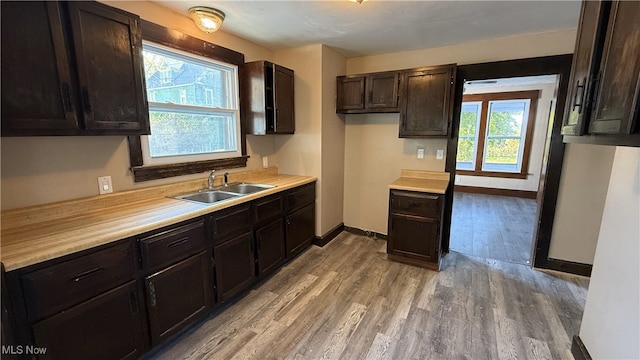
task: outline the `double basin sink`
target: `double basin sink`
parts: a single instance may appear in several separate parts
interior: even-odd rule
[[[209,190],[210,189],[201,190],[195,193],[193,193],[177,196],[174,198],[178,199],[200,203],[209,204],[213,204],[243,196],[274,188],[276,186],[261,184],[238,183]]]

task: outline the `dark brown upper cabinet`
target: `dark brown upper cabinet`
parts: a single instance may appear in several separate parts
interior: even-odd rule
[[[403,71],[401,81],[402,85],[401,92],[399,137],[406,138],[441,136],[447,136],[452,116],[453,95],[455,79],[455,64],[420,68]]]
[[[2,136],[60,135],[125,135],[148,134],[150,130],[142,66],[141,41],[138,16],[95,2],[2,2]]]
[[[640,109],[640,27],[640,3],[635,1],[583,1],[568,95],[567,107],[563,121],[563,133],[566,142],[584,142],[600,144],[640,146],[640,136],[638,132],[638,120]],[[579,137],[574,135],[595,135]]]
[[[387,72],[358,75],[341,76],[337,77],[336,110],[337,113],[365,113],[388,112],[399,112],[398,108],[399,72],[396,71],[392,72]]]
[[[247,133],[255,135],[276,134],[293,134],[295,130],[294,86],[294,71],[285,67],[266,61],[257,61],[244,64],[242,113],[246,120]]]

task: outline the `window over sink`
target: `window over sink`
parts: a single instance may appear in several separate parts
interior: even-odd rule
[[[128,136],[131,168],[136,182],[200,173],[213,169],[246,167],[246,137],[241,125],[242,111],[240,107],[241,90],[239,84],[244,67],[244,55],[240,53],[147,21],[140,20],[143,44],[140,54],[144,64],[147,100],[149,108],[151,136]]]

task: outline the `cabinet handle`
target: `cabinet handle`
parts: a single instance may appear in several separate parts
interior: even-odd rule
[[[179,239],[172,242],[167,245],[167,247],[171,248],[174,247],[181,245],[188,242],[189,241],[189,237],[185,237],[180,239]]]
[[[96,274],[103,270],[103,268],[95,268],[88,270],[79,274],[74,277],[72,277],[72,281],[77,282],[78,282],[86,278]]]
[[[72,106],[70,90],[68,83],[64,82],[62,85],[63,99],[63,105],[66,112],[70,112],[73,111],[73,106]]]
[[[290,218],[288,218],[286,224],[287,222],[287,226],[290,226],[291,225],[291,221]]]
[[[149,282],[148,287],[149,296],[150,304],[153,308],[154,307],[156,306],[156,296],[155,287],[153,283],[154,282]]]
[[[577,81],[573,102],[572,111],[575,111],[576,107],[578,110],[579,115],[582,111],[583,105],[583,98],[585,93],[586,79],[587,78],[583,78],[583,83],[584,84],[580,85],[580,80]],[[580,93],[580,96],[577,95]]]
[[[411,207],[420,207],[421,205],[421,203],[420,202],[412,201],[409,203],[410,208]]]
[[[595,106],[597,100],[599,89],[599,82],[601,77],[601,73],[598,73],[597,77],[593,80],[593,82],[591,86],[593,90],[593,95],[591,103],[591,107]]]
[[[139,310],[138,303],[137,291],[132,291],[130,294],[130,304],[131,312],[135,314],[136,312],[137,314]]]
[[[83,100],[84,110],[88,113],[92,111],[91,101],[90,100],[88,88],[85,85],[82,89]]]

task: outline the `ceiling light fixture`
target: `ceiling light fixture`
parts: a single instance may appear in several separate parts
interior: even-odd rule
[[[189,15],[194,21],[197,27],[206,33],[211,33],[217,31],[220,27],[225,18],[225,13],[217,9],[201,6],[195,6],[188,9]]]
[[[348,0],[352,2],[357,2],[358,4],[362,4],[364,2],[369,0]]]

